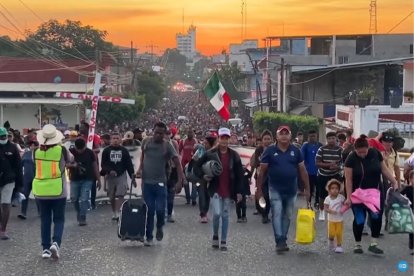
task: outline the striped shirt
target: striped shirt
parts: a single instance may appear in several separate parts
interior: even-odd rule
[[[316,155],[316,162],[331,163],[340,165],[342,158],[342,153],[343,149],[339,146],[335,146],[332,148],[327,145],[323,145],[325,146],[320,147]],[[325,176],[332,176],[337,174],[340,172],[340,168],[333,170],[319,167],[318,172],[318,174]]]

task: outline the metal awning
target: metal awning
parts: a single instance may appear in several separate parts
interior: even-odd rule
[[[245,105],[247,107],[252,108],[257,106],[257,100],[254,101],[250,103]],[[267,103],[267,98],[263,98],[262,103],[265,104]],[[260,98],[259,100],[259,106],[261,103]]]
[[[84,93],[89,91],[93,91],[94,84],[90,83],[8,83],[0,82],[0,92],[54,92],[52,93],[61,92],[73,92]],[[101,83],[101,87],[105,84]]]
[[[298,106],[292,109],[289,113],[292,114],[299,115],[303,115],[307,114],[305,115],[311,114],[310,109],[311,106],[306,106],[300,105],[302,106]]]
[[[293,73],[298,74],[329,71],[340,70],[345,69],[358,68],[388,64],[403,64],[404,61],[414,60],[414,58],[412,57],[401,57],[403,58],[398,58],[379,60],[372,61],[360,62],[341,64],[329,65],[317,68],[305,68],[302,70],[297,70],[291,73]]]
[[[79,99],[74,99],[54,98],[0,98],[0,104],[46,104],[67,105],[76,105],[83,104],[83,101]]]

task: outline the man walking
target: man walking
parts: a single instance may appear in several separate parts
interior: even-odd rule
[[[194,132],[190,127],[187,134],[187,138],[181,141],[179,145],[179,152],[181,155],[181,159],[182,167],[185,168],[185,167],[191,160],[194,153],[195,147],[197,143],[197,141],[194,137]],[[187,183],[189,184],[184,186],[187,203],[188,204],[190,204],[190,200],[191,202],[194,207],[196,204],[197,192],[197,188],[196,183],[191,183],[191,195],[190,192],[190,183]]]
[[[160,122],[154,125],[153,136],[143,140],[140,166],[137,175],[142,175],[142,183],[143,197],[148,209],[145,246],[153,246],[154,215],[157,219],[156,224],[156,239],[160,242],[163,238],[163,228],[165,220],[165,213],[167,197],[167,161],[172,160],[177,168],[178,178],[176,185],[177,190],[181,190],[184,177],[182,168],[177,153],[172,144],[165,140],[165,135],[167,127],[164,123]]]
[[[62,139],[64,138],[63,134],[50,124],[46,124],[42,130],[37,132],[37,140],[41,148],[34,150],[35,176],[33,183],[33,193],[39,204],[41,217],[41,237],[43,250],[42,253],[42,258],[46,259],[51,258],[57,259],[60,258],[60,248],[63,234],[65,219],[65,210],[67,194],[66,193],[66,182],[64,174],[65,168],[71,162],[69,153],[65,147],[61,146]],[[52,241],[51,239],[52,220],[54,224]]]
[[[262,155],[257,186],[258,197],[261,197],[263,193],[262,188],[264,177],[267,172],[269,184],[269,194],[271,205],[273,230],[276,244],[276,252],[279,254],[289,250],[287,243],[287,239],[290,222],[294,208],[294,204],[296,200],[298,187],[298,171],[300,177],[304,184],[304,192],[308,202],[310,198],[309,185],[309,181],[302,155],[299,149],[290,143],[291,139],[291,132],[289,126],[280,126],[277,130],[276,136],[277,140],[277,144],[269,146]]]
[[[340,176],[342,159],[342,153],[343,149],[337,145],[336,141],[337,137],[335,132],[329,132],[326,134],[327,144],[319,148],[315,158],[318,169],[317,184],[317,193],[319,196],[319,221],[325,221],[324,200],[328,195],[326,188],[327,182],[333,178],[340,180]]]
[[[0,212],[0,240],[8,240],[9,238],[6,232],[6,229],[10,214],[11,201],[14,189],[19,190],[22,188],[23,180],[21,160],[20,153],[16,145],[8,140],[8,132],[4,127],[0,127],[0,201],[1,205]]]
[[[316,130],[310,130],[308,133],[308,141],[304,143],[301,149],[302,156],[303,156],[308,175],[309,179],[310,191],[310,201],[312,200],[312,196],[314,192],[315,188],[317,184],[317,175],[318,169],[315,162],[316,155],[319,149],[322,145],[318,140],[318,136]],[[315,196],[315,207],[319,205],[319,197],[318,192]]]
[[[121,137],[119,133],[112,133],[111,140],[111,145],[105,148],[102,153],[102,166],[101,175],[106,177],[108,197],[109,197],[111,203],[113,214],[112,220],[119,220],[119,211],[129,187],[127,181],[127,172],[130,177],[135,188],[137,185],[135,181],[134,170],[133,164],[127,149],[121,146]]]
[[[208,191],[211,198],[211,207],[213,214],[213,229],[212,246],[215,250],[220,248],[223,251],[227,251],[227,237],[228,233],[230,208],[232,200],[239,202],[242,202],[242,194],[244,194],[242,183],[244,172],[241,160],[239,154],[234,150],[229,147],[229,142],[231,135],[229,128],[220,128],[218,132],[218,147],[213,148],[197,161],[196,164],[197,169],[195,171],[198,177],[202,177],[209,182]],[[200,175],[200,171],[203,172],[200,168],[207,160],[211,160],[211,155],[215,155],[217,156],[222,166],[222,173],[218,176],[212,177],[205,175]],[[220,219],[222,224],[221,231],[221,238],[219,235]]]
[[[93,186],[93,182],[97,180],[97,188],[101,189],[101,184],[99,172],[95,154],[92,150],[87,148],[85,140],[81,138],[77,138],[75,141],[75,148],[70,149],[70,151],[74,157],[74,163],[70,169],[70,175],[71,185],[70,189],[71,193],[71,199],[74,204],[75,209],[77,213],[77,220],[80,226],[86,226],[86,215],[89,208],[89,199],[90,191]]]

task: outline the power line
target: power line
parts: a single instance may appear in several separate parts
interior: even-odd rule
[[[407,19],[414,13],[414,11],[411,11],[409,14],[400,21],[387,32],[387,34],[391,32],[401,24]]]
[[[21,0],[18,1],[25,7],[37,18],[43,23],[45,21],[35,12],[27,5]]]

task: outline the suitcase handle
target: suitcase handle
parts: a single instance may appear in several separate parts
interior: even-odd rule
[[[130,186],[129,199],[132,199],[132,195],[133,185],[134,178],[133,180],[132,178]]]

